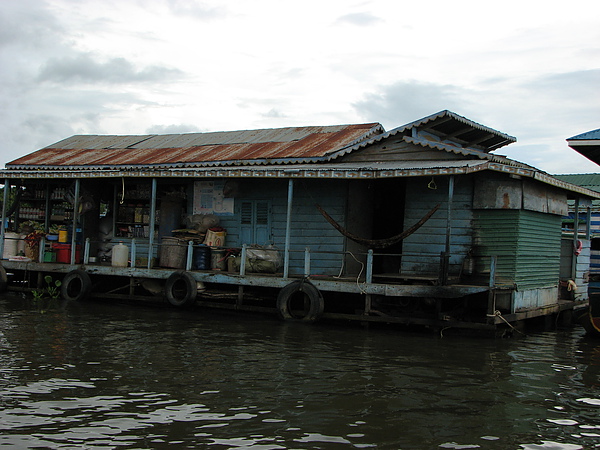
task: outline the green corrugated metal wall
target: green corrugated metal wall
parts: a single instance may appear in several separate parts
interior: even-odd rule
[[[518,289],[529,289],[554,286],[558,283],[560,268],[561,232],[560,221],[560,216],[523,210],[477,210],[475,214],[475,220],[476,240],[479,256],[497,256],[497,280],[502,283],[516,284]]]

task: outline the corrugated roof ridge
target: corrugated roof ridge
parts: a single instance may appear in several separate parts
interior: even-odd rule
[[[446,116],[453,118],[482,131],[485,131],[512,142],[517,142],[516,138],[507,134],[483,125],[466,118],[451,111],[447,110],[443,110],[439,112],[413,122],[395,128],[377,135],[369,139],[366,139],[351,146],[346,147],[337,151],[329,156],[328,160],[332,160],[371,144],[378,142],[391,136],[406,132],[414,127],[421,126],[436,119]],[[477,151],[474,148],[468,150]]]
[[[391,133],[397,130],[397,132],[404,131],[412,128],[421,126],[427,123],[442,117],[447,116],[451,117],[463,123],[483,131],[487,131],[494,134],[502,137],[513,142],[517,141],[516,137],[507,134],[486,126],[460,115],[449,110],[443,110],[436,113],[413,122],[406,124],[389,131]]]

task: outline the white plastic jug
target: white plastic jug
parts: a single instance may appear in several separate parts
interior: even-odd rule
[[[128,263],[128,248],[124,243],[120,243],[113,246],[112,253],[112,258],[111,265],[115,267],[127,267]]]

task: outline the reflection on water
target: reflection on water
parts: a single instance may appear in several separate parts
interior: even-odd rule
[[[0,444],[23,448],[135,448],[190,447],[269,449],[337,448],[566,449],[593,448],[600,440],[600,341],[587,340],[579,328],[535,334],[515,340],[413,334],[394,329],[324,324],[313,326],[283,323],[269,317],[222,315],[200,309],[186,312],[164,308],[96,303],[56,303],[42,310],[22,298],[0,298]]]

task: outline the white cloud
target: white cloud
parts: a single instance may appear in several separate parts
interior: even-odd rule
[[[578,8],[549,4],[540,9],[527,2],[508,0],[491,14],[478,0],[458,0],[452,3],[435,0],[426,4],[378,0],[352,2],[307,0],[298,4],[269,0],[219,2],[215,0],[24,0],[4,3],[0,23],[0,130],[4,138],[0,151],[0,162],[5,162],[76,133],[115,134],[235,129],[377,121],[389,129],[445,109],[517,137],[519,142],[500,151],[550,172],[593,170],[565,145],[565,138],[600,127],[600,99],[597,94],[600,66],[600,3],[590,0],[577,1]]]
[[[382,22],[382,19],[370,13],[360,12],[352,13],[346,14],[338,18],[336,22],[342,24],[348,24],[360,26],[370,26]]]
[[[164,82],[174,78],[182,78],[181,70],[156,65],[138,69],[129,61],[121,57],[111,58],[105,61],[97,61],[90,53],[82,53],[70,57],[54,58],[49,59],[42,67],[36,80],[43,82],[50,81],[61,83],[71,83],[75,82],[88,83],[109,83],[113,84],[143,82]]]

